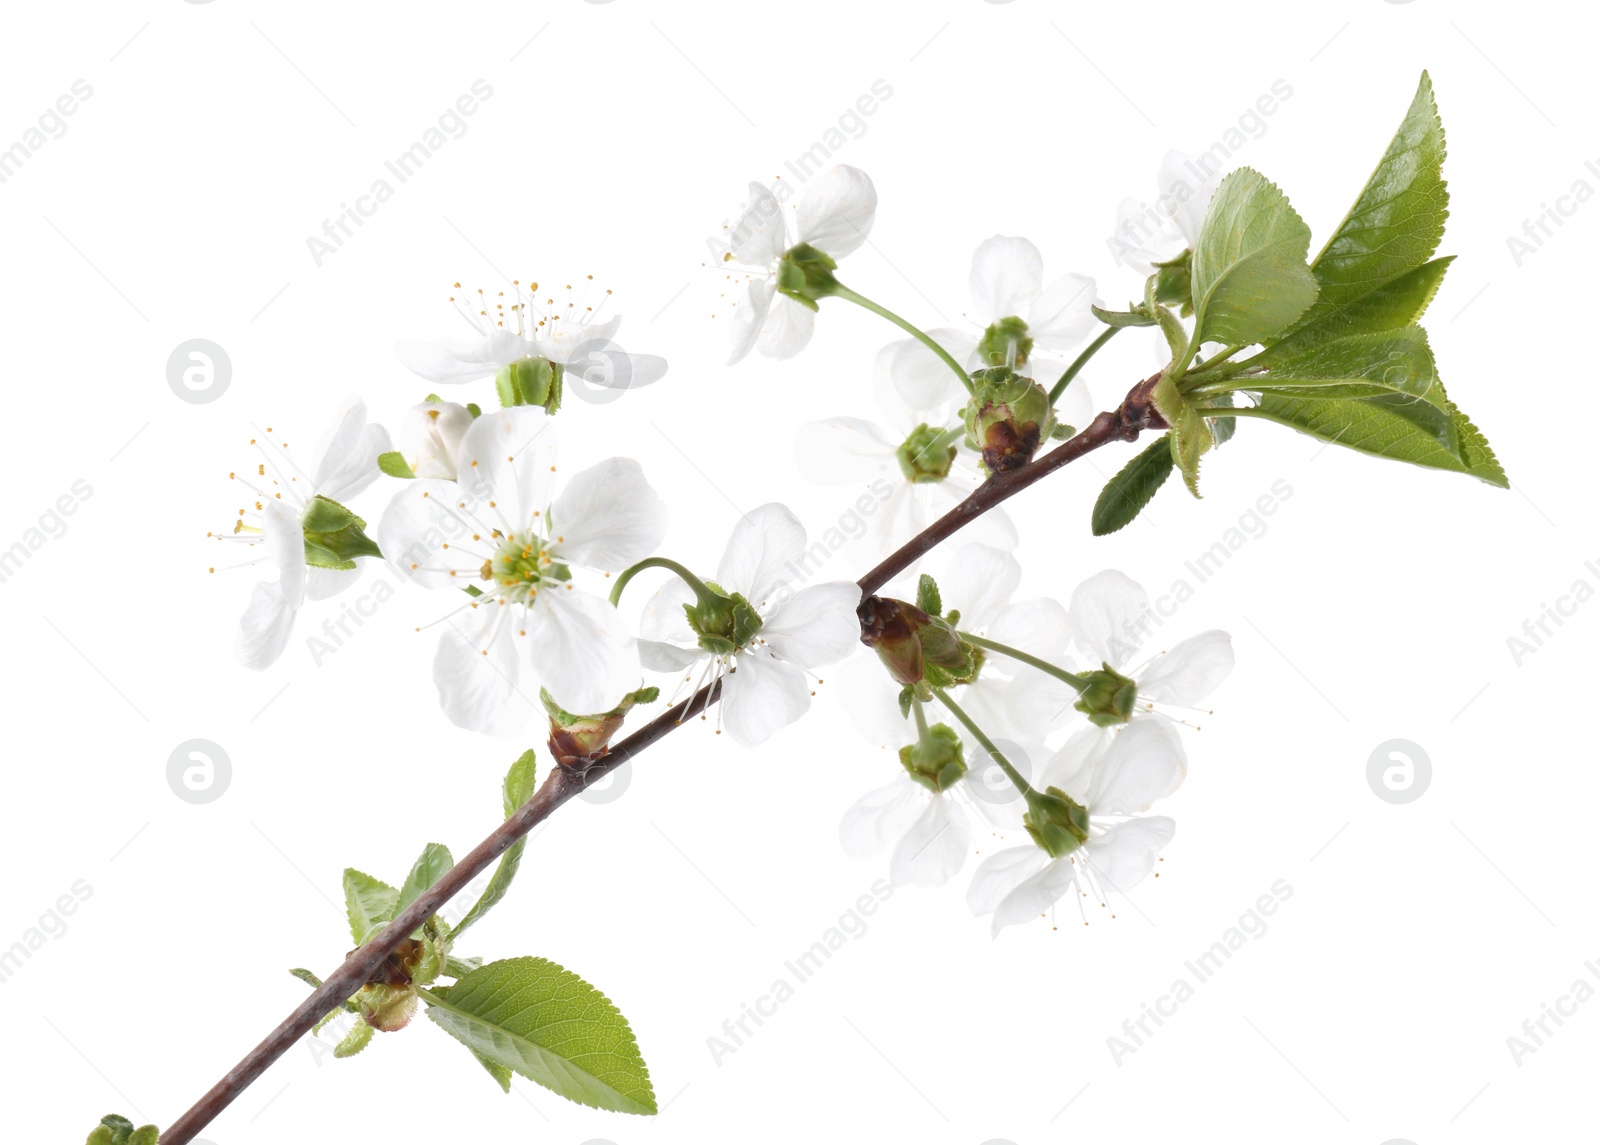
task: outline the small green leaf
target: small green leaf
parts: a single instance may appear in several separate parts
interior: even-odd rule
[[[444,973],[453,978],[460,978],[484,965],[482,959],[477,957],[460,957],[453,955],[447,955],[444,968]]]
[[[898,705],[902,719],[909,719],[911,706],[915,699],[915,689],[911,686],[906,686],[900,692],[897,698]]]
[[[924,573],[919,576],[916,606],[934,617],[942,613],[942,605],[941,596],[936,582],[932,576]]]
[[[449,932],[452,941],[487,913],[505,897],[519,867],[526,840],[520,837],[510,845],[502,855],[488,886],[466,916]],[[502,794],[504,815],[508,819],[527,802],[536,789],[536,753],[531,748],[514,762],[503,781]]]
[[[361,1052],[371,1040],[375,1032],[374,1028],[365,1021],[358,1019],[343,1039],[338,1043],[333,1052],[335,1059],[342,1059],[352,1057]]]
[[[440,844],[428,843],[419,856],[399,891],[394,913],[398,915],[452,868],[454,863],[448,848]]]
[[[309,985],[313,990],[320,989],[323,983],[319,977],[307,969],[301,968],[292,968],[288,972],[294,977]]]
[[[481,407],[475,403],[467,403],[465,407],[473,419],[479,418],[482,413]]]
[[[346,868],[343,878],[343,887],[352,938],[359,946],[389,922],[397,911],[398,890],[354,868]]]
[[[1108,482],[1097,499],[1092,515],[1092,531],[1095,536],[1103,536],[1117,531],[1133,521],[1168,478],[1173,468],[1171,444],[1164,435],[1145,448]]]
[[[1111,311],[1092,305],[1091,309],[1097,319],[1108,326],[1119,327],[1144,327],[1154,325],[1156,320],[1147,312],[1137,307],[1132,307],[1127,311]]]
[[[391,451],[379,454],[377,461],[378,468],[385,474],[393,477],[409,479],[415,478],[416,474],[399,451]]]
[[[1223,179],[1211,200],[1190,265],[1198,338],[1238,346],[1264,341],[1296,321],[1317,298],[1318,283],[1305,263],[1311,232],[1280,190],[1260,173],[1249,168],[1238,168]]]
[[[649,1075],[628,1022],[602,993],[581,978],[546,959],[525,957],[490,963],[448,987],[421,991],[430,1019],[471,1050],[579,1104],[626,1113],[653,1114],[658,1110]]]

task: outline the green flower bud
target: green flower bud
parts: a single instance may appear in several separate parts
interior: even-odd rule
[[[937,793],[949,790],[968,770],[963,757],[963,744],[957,733],[943,723],[932,726],[915,743],[901,747],[899,754],[900,762],[914,781]]]
[[[979,342],[978,349],[981,360],[989,366],[1021,366],[1027,362],[1033,346],[1026,322],[1019,317],[1010,315],[988,326]]]
[[[415,986],[393,986],[368,984],[359,991],[356,998],[363,1019],[372,1028],[381,1032],[394,1032],[404,1028],[416,1013],[419,1000]]]
[[[1170,306],[1178,306],[1183,317],[1188,317],[1193,313],[1191,270],[1192,249],[1185,249],[1181,254],[1168,262],[1156,264],[1155,285],[1155,297],[1157,301]]]
[[[1026,795],[1028,810],[1024,816],[1024,827],[1037,845],[1053,858],[1060,858],[1078,849],[1089,838],[1089,817],[1087,809],[1056,787],[1049,787],[1044,793],[1029,791]]]
[[[762,627],[761,617],[740,593],[726,593],[713,583],[705,582],[709,592],[696,598],[695,602],[684,605],[688,623],[697,636],[700,647],[716,655],[728,655],[750,643]]]
[[[1082,674],[1088,682],[1074,705],[1077,710],[1087,715],[1091,722],[1100,727],[1114,727],[1128,722],[1131,718],[1137,697],[1137,686],[1135,681],[1117,672],[1107,663],[1101,669]]]
[[[381,550],[364,532],[366,522],[341,504],[319,494],[309,501],[301,517],[306,561],[310,566],[333,569],[350,569],[355,567],[354,558],[360,556],[382,556]]]
[[[1030,462],[1042,442],[1053,434],[1056,422],[1052,404],[1044,387],[1006,365],[975,371],[972,376],[974,391],[962,413],[967,431],[967,446],[981,453],[986,467],[992,473],[1006,472],[1021,468]]]
[[[912,483],[929,483],[942,481],[946,478],[957,455],[957,449],[950,442],[948,432],[922,424],[916,427],[896,451],[896,459],[905,478]]]
[[[554,702],[547,690],[541,689],[541,700],[550,720],[549,750],[560,765],[582,769],[605,756],[612,736],[622,727],[627,712],[636,704],[653,702],[659,695],[659,688],[647,687],[627,695],[617,707],[608,712],[594,715],[577,715],[567,712]]]
[[[86,1145],[158,1145],[159,1131],[155,1125],[146,1125],[136,1129],[128,1119],[118,1115],[108,1115],[103,1117],[100,1124],[88,1135]]]
[[[778,262],[776,290],[814,311],[818,309],[817,300],[834,293],[840,284],[832,272],[838,267],[834,259],[811,245],[803,243],[787,250]]]
[[[501,368],[495,378],[497,394],[503,407],[525,405],[543,407],[547,413],[554,414],[560,408],[564,387],[562,366],[542,357],[520,359]]]
[[[902,685],[916,688],[920,696],[933,687],[945,688],[969,683],[976,678],[983,662],[982,651],[962,640],[951,624],[907,602],[873,596],[864,600],[857,610],[862,642],[876,651],[893,679]]]

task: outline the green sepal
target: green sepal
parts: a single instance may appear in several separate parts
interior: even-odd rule
[[[465,407],[473,419],[479,418],[482,414],[481,408],[478,404],[468,402]]]
[[[377,1030],[364,1020],[353,1023],[349,1031],[334,1048],[333,1055],[337,1060],[352,1057],[361,1052],[370,1042]]]
[[[936,581],[931,575],[924,573],[919,576],[916,603],[919,608],[933,616],[937,616],[943,611],[941,597]]]
[[[1087,809],[1058,788],[1051,786],[1042,793],[1031,789],[1024,794],[1028,809],[1024,816],[1024,827],[1035,843],[1053,858],[1063,857],[1077,850],[1089,838],[1089,815]]]
[[[1164,435],[1151,443],[1131,460],[1103,488],[1093,508],[1091,523],[1093,535],[1102,536],[1116,532],[1134,520],[1170,476],[1174,463],[1171,444]]]
[[[900,762],[913,781],[936,793],[947,791],[966,774],[968,768],[965,762],[961,737],[947,725],[935,724],[914,743],[902,746],[898,753]]]
[[[830,256],[809,244],[801,243],[787,250],[778,262],[776,278],[776,291],[814,311],[818,310],[817,300],[837,292],[839,284],[833,272],[837,267],[836,261]]]
[[[414,471],[399,451],[390,451],[379,454],[377,464],[380,471],[388,476],[407,479],[414,479],[416,475]]]
[[[1074,704],[1075,709],[1085,714],[1091,723],[1101,728],[1111,728],[1128,723],[1132,716],[1137,697],[1137,682],[1119,673],[1107,663],[1102,663],[1103,668],[1082,674],[1086,682]]]
[[[1193,251],[1187,248],[1172,260],[1155,264],[1154,285],[1154,294],[1157,301],[1170,306],[1176,306],[1185,318],[1193,314],[1192,275],[1191,267]]]
[[[912,685],[907,685],[900,690],[897,700],[902,719],[909,719],[911,706],[917,699],[917,688]]]
[[[341,504],[319,494],[310,499],[301,517],[306,562],[313,567],[347,570],[355,567],[354,559],[361,556],[382,557],[381,549],[364,532],[366,522]]]

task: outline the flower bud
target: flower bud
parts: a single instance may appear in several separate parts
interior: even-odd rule
[[[359,991],[355,1000],[361,1011],[361,1016],[368,1025],[381,1032],[395,1032],[405,1027],[416,1013],[419,1000],[415,986],[393,986],[368,984]]]
[[[1033,339],[1028,335],[1026,322],[1017,316],[1003,318],[987,327],[978,345],[980,360],[988,366],[1006,366],[1019,367],[1027,362],[1033,346]]]
[[[626,695],[619,705],[608,712],[592,715],[577,715],[567,712],[554,702],[547,690],[541,689],[541,700],[550,720],[549,748],[557,763],[566,767],[583,770],[606,755],[611,738],[621,727],[629,710],[637,704],[653,702],[659,695],[659,688],[648,687]]]
[[[119,1115],[106,1115],[95,1129],[88,1135],[86,1145],[158,1145],[159,1131],[155,1125],[145,1125],[136,1129],[129,1120]]]
[[[1087,683],[1073,707],[1087,715],[1091,723],[1104,728],[1113,727],[1129,722],[1137,697],[1137,685],[1135,681],[1117,672],[1108,664],[1103,664],[1101,669],[1082,674]]]
[[[942,481],[948,476],[958,451],[950,442],[949,432],[922,424],[917,426],[897,449],[895,455],[901,471],[907,481],[915,483],[932,483]]]
[[[833,272],[837,267],[836,261],[824,252],[806,243],[801,243],[787,250],[777,264],[777,291],[814,311],[818,309],[817,300],[836,292],[839,284]]]
[[[1078,849],[1089,838],[1089,817],[1087,809],[1058,788],[1050,787],[1043,793],[1030,790],[1026,795],[1028,810],[1024,816],[1024,827],[1037,845],[1053,858],[1060,858]]]
[[[983,660],[982,651],[962,640],[951,624],[906,601],[870,596],[857,609],[862,643],[874,649],[894,680],[904,686],[948,687],[968,683],[975,679]]]
[[[416,477],[455,480],[457,476],[456,458],[462,438],[474,419],[465,406],[431,397],[426,401],[414,406],[408,411],[399,433],[399,451]]]
[[[1155,264],[1155,297],[1158,302],[1171,306],[1178,306],[1182,316],[1187,317],[1193,313],[1191,267],[1192,249],[1185,249],[1181,254],[1166,262]]]
[[[984,464],[991,473],[1001,473],[1021,468],[1030,462],[1042,442],[1054,432],[1056,421],[1048,392],[1038,383],[1007,366],[976,370],[972,376],[974,391],[962,413],[967,430],[967,444],[982,454]]]
[[[915,743],[901,747],[899,754],[900,762],[914,781],[937,793],[949,790],[968,770],[963,755],[963,745],[959,736],[950,728],[942,723],[930,727]]]

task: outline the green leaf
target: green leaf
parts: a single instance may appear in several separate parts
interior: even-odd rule
[[[477,957],[460,957],[453,955],[447,955],[444,967],[444,973],[451,977],[461,978],[484,965],[482,959]]]
[[[385,474],[393,477],[409,479],[415,478],[416,474],[399,451],[390,451],[379,454],[377,461],[378,468]]]
[[[343,883],[348,919],[353,940],[360,945],[392,919],[397,911],[396,903],[399,892],[394,888],[352,867],[344,871]]]
[[[1322,291],[1318,311],[1345,306],[1427,262],[1438,247],[1448,213],[1448,192],[1441,172],[1447,149],[1428,74],[1424,71],[1409,110],[1378,165],[1349,212],[1312,265]]]
[[[358,1019],[343,1039],[338,1043],[333,1052],[335,1059],[342,1059],[352,1057],[361,1052],[371,1040],[375,1032],[374,1028],[364,1020]]]
[[[1382,397],[1393,393],[1445,409],[1448,405],[1438,378],[1434,358],[1425,332],[1417,325],[1383,333],[1354,335],[1330,341],[1306,354],[1261,373],[1245,374],[1215,385],[1219,389],[1285,393],[1292,396],[1340,398]]]
[[[1134,520],[1170,475],[1173,465],[1171,443],[1163,436],[1144,449],[1107,483],[1097,500],[1092,513],[1092,531],[1095,536],[1103,536],[1118,531]]]
[[[399,891],[394,913],[398,915],[452,868],[454,863],[448,848],[437,843],[428,843],[419,856]]]
[[[1190,265],[1198,338],[1233,345],[1247,345],[1264,341],[1296,321],[1317,298],[1317,281],[1305,263],[1311,232],[1279,189],[1251,168],[1239,168],[1223,179],[1210,202]]]
[[[1262,394],[1260,406],[1233,409],[1230,414],[1274,421],[1320,439],[1370,454],[1431,468],[1467,474],[1501,488],[1510,487],[1505,474],[1479,430],[1440,392],[1444,408],[1400,396],[1354,399],[1298,397],[1277,393]]]
[[[301,968],[293,968],[288,971],[292,976],[309,985],[313,990],[320,989],[323,983],[319,977],[307,969]]]
[[[1360,333],[1380,333],[1414,324],[1424,313],[1436,294],[1454,257],[1448,256],[1433,260],[1407,272],[1340,307],[1330,308],[1315,306],[1308,316],[1315,315],[1315,321],[1303,321],[1284,337],[1251,358],[1237,365],[1245,369],[1275,366],[1310,352],[1333,340]]]
[[[604,995],[580,977],[543,958],[523,957],[490,963],[449,987],[419,991],[429,1006],[428,1017],[471,1050],[579,1104],[626,1113],[652,1114],[658,1111],[648,1072],[628,1023]]]
[[[931,575],[924,573],[919,576],[917,592],[917,607],[933,616],[938,616],[943,612],[941,595],[936,582]]]
[[[505,897],[517,872],[525,846],[525,838],[519,838],[508,847],[502,855],[488,886],[466,916],[449,932],[452,941],[487,913]],[[504,816],[508,819],[527,802],[536,789],[536,753],[531,748],[513,763],[503,782],[502,791]]]
[[[1154,325],[1156,320],[1141,308],[1132,307],[1127,311],[1111,311],[1092,305],[1091,310],[1097,319],[1108,326],[1119,327],[1142,327]]]

